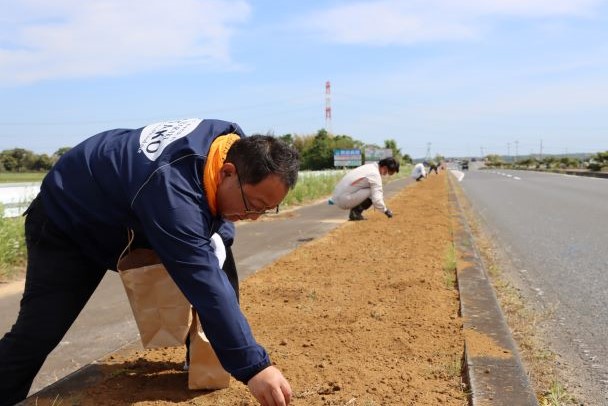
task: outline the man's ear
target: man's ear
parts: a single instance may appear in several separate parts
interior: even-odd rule
[[[219,172],[220,178],[220,182],[224,180],[224,178],[234,176],[237,174],[235,165],[233,163],[227,162],[228,163],[224,163],[220,169],[220,174]]]

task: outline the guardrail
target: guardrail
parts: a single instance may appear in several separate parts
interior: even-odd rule
[[[0,203],[3,208],[3,217],[15,217],[21,215],[26,209],[39,192],[41,184],[40,182],[22,183],[0,183]]]

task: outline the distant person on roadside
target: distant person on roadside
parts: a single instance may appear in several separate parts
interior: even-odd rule
[[[432,161],[430,162],[429,163],[429,167],[428,174],[429,174],[434,171],[436,175],[437,173],[438,175],[438,171],[439,165]]]
[[[362,165],[352,170],[345,175],[336,186],[330,200],[330,204],[336,204],[339,208],[350,210],[349,215],[349,220],[353,221],[364,220],[362,213],[373,205],[378,210],[383,212],[388,218],[392,218],[393,214],[391,210],[387,208],[384,202],[383,193],[382,176],[390,176],[399,172],[399,164],[393,157],[383,159],[378,162]]]
[[[414,167],[411,173],[411,177],[418,181],[426,177],[426,171],[423,163],[419,163],[414,166]]]
[[[87,302],[108,269],[115,270],[120,254],[127,245],[128,229],[134,230],[137,247],[154,249],[177,285],[197,311],[207,336],[223,367],[236,379],[246,384],[254,397],[263,405],[289,405],[292,394],[290,384],[272,363],[265,349],[257,343],[239,306],[234,284],[235,275],[228,275],[220,267],[209,238],[217,231],[227,243],[226,252],[231,256],[229,245],[234,233],[232,222],[244,219],[255,220],[269,211],[274,211],[297,180],[300,160],[297,151],[276,138],[260,135],[245,137],[238,124],[217,120],[185,119],[154,124],[138,129],[116,129],[100,133],[84,141],[64,154],[43,180],[40,193],[27,210],[25,228],[28,256],[25,289],[17,321],[0,342],[0,406],[10,405],[25,399],[35,377],[49,353],[55,348]]]

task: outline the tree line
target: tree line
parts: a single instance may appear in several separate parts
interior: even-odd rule
[[[407,154],[403,154],[398,147],[396,141],[391,139],[384,141],[384,145],[366,144],[347,135],[333,135],[321,128],[316,134],[306,135],[298,135],[286,134],[278,137],[299,151],[301,158],[301,170],[320,170],[333,168],[334,149],[361,149],[363,156],[365,148],[384,148],[393,150],[393,157],[402,163],[411,163],[413,159]],[[62,147],[52,154],[37,154],[29,150],[21,148],[16,148],[0,152],[0,172],[47,172],[61,156],[71,148],[69,147]]]
[[[347,135],[332,135],[324,129],[320,129],[316,134],[308,135],[298,135],[286,134],[278,137],[299,151],[301,158],[301,170],[321,170],[334,168],[334,149],[360,149],[362,152],[362,157],[365,162],[365,148],[378,148],[391,149],[393,156],[398,162],[407,163],[411,163],[412,159],[409,155],[401,152],[397,145],[396,141],[392,139],[385,140],[383,146],[379,146],[375,144],[366,144]]]
[[[4,150],[0,152],[0,172],[47,172],[61,156],[71,148],[69,147],[63,147],[55,151],[52,155],[44,154],[37,154],[27,149],[19,148]]]

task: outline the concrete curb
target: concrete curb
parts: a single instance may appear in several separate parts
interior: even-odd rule
[[[138,339],[127,344],[109,353],[97,360],[82,367],[40,390],[32,394],[22,401],[14,405],[17,406],[39,406],[39,400],[52,402],[51,405],[55,404],[54,400],[58,395],[71,396],[98,384],[108,377],[104,372],[99,362],[100,361],[111,355],[129,354],[136,350],[143,350],[139,337]]]
[[[473,406],[490,405],[520,406],[530,405],[537,406],[538,403],[520,359],[517,348],[507,325],[475,244],[472,234],[457,195],[455,179],[450,176],[448,181],[449,185],[449,200],[453,209],[452,220],[455,245],[457,253],[457,278],[460,295],[460,310],[463,321],[463,331],[465,339],[465,372],[469,382],[470,401]]]

